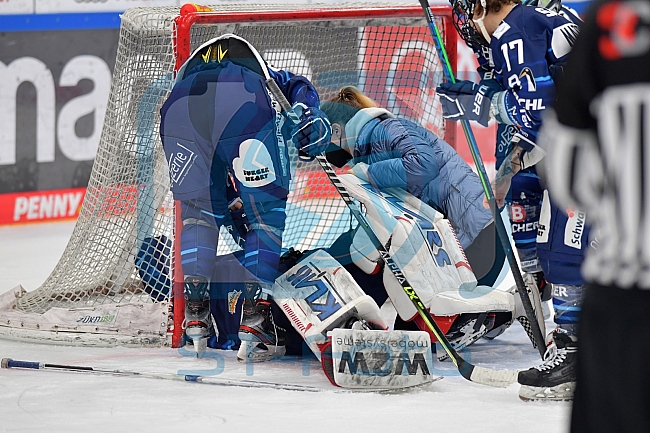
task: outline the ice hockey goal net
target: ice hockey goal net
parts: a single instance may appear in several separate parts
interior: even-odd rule
[[[174,73],[194,49],[211,38],[230,32],[249,40],[272,66],[308,77],[318,88],[322,101],[332,97],[342,85],[355,85],[392,113],[417,121],[454,145],[454,135],[446,127],[434,89],[443,79],[442,67],[421,8],[387,3],[338,4],[334,7],[310,5],[233,5],[212,7],[216,12],[188,12],[170,7],[129,9],[123,14],[115,69],[101,140],[80,215],[68,245],[53,272],[40,288],[26,293],[20,286],[0,297],[0,337],[53,343],[95,345],[180,345],[183,304],[175,304],[173,322],[169,315],[174,299],[182,301],[182,283],[181,266],[174,266],[174,205],[169,192],[168,169],[158,134],[159,110],[173,84]],[[299,163],[294,156],[295,168],[283,242],[287,248],[303,249],[327,246],[354,223],[317,163]],[[451,23],[449,7],[433,7],[437,26],[441,31],[452,67],[456,65],[456,34]],[[221,253],[235,248],[224,232]]]

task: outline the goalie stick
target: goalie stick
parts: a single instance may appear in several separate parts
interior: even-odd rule
[[[496,225],[497,234],[508,259],[509,266],[513,275],[518,292],[532,331],[532,337],[528,334],[534,346],[536,346],[543,360],[546,348],[545,339],[541,329],[524,281],[501,216],[497,206],[493,191],[474,136],[469,123],[466,119],[461,119],[461,124],[485,194]],[[428,0],[419,0],[424,12],[440,59],[443,64],[443,71],[447,80],[452,83],[456,82],[439,30],[436,26]]]
[[[452,346],[426,308],[414,289],[412,288],[396,262],[391,257],[388,251],[377,237],[369,223],[345,188],[332,168],[324,155],[317,155],[316,159],[323,169],[331,182],[379,253],[386,266],[393,274],[413,304],[426,325],[435,336],[462,376],[469,381],[495,387],[506,387],[517,381],[518,370],[497,370],[476,366],[463,359]],[[273,79],[268,79],[266,84],[269,91],[280,105],[287,118],[295,124],[299,123],[299,119],[277,84]]]

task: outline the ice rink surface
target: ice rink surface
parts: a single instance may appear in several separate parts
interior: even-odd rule
[[[183,349],[159,348],[101,348],[40,345],[0,340],[0,358],[88,366],[111,370],[118,369],[145,372],[177,373],[181,371],[226,378],[254,379],[322,387],[322,393],[218,386],[141,378],[59,372],[0,369],[0,432],[107,432],[301,432],[421,432],[552,433],[568,431],[570,403],[521,402],[518,397],[518,384],[502,389],[473,384],[460,377],[450,362],[435,362],[435,374],[443,376],[442,380],[413,391],[391,394],[336,392],[326,379],[316,361],[302,362],[294,358],[259,364],[248,370],[235,360],[235,353],[211,350],[204,359],[194,359]],[[29,291],[36,289],[52,271],[65,247],[75,222],[0,227],[0,294],[20,284]],[[524,369],[540,363],[539,353],[531,345],[520,325],[516,323],[494,341],[482,340],[461,353],[463,357],[474,364],[494,368]]]

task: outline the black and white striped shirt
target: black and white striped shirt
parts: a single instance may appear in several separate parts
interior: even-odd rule
[[[563,206],[575,206],[586,211],[592,228],[592,242],[598,243],[598,248],[589,250],[582,269],[585,280],[604,285],[650,288],[650,2],[646,0],[607,2],[600,1],[592,7],[558,84],[555,108],[545,119],[540,144],[547,152],[546,169],[549,190],[554,200]]]

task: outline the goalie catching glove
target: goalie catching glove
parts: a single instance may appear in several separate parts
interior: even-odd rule
[[[293,129],[292,134],[292,141],[298,148],[300,158],[309,161],[313,160],[316,156],[324,152],[331,140],[331,125],[326,115],[320,109],[313,107],[308,107],[301,103],[295,103],[292,108],[295,114],[299,117],[300,121]]]

